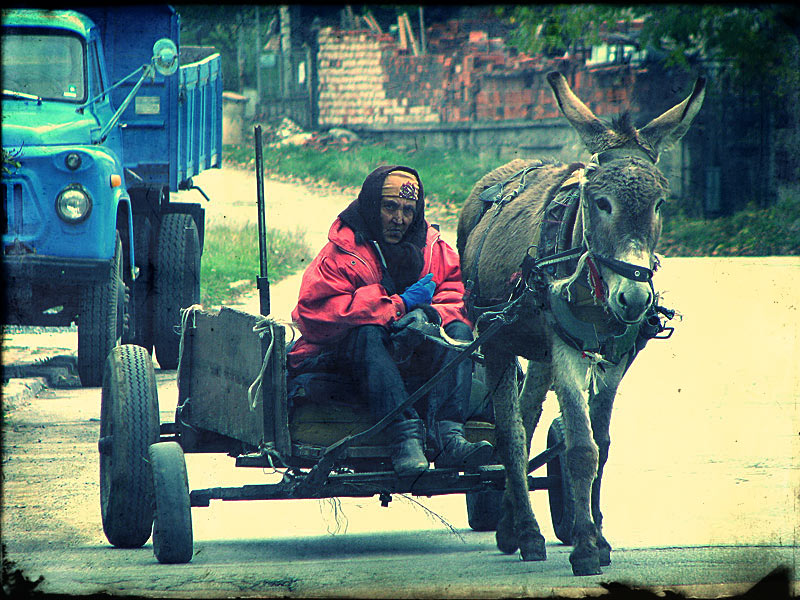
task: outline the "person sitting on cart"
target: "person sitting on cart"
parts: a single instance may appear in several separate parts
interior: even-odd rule
[[[456,340],[472,340],[472,327],[465,314],[460,266],[457,253],[424,218],[424,191],[417,170],[403,166],[380,166],[367,176],[357,198],[336,218],[329,231],[329,241],[303,274],[298,303],[291,315],[302,334],[288,354],[289,377],[316,371],[335,372],[350,376],[377,422],[402,403],[459,352],[425,338],[407,327],[413,323],[430,322],[443,327],[446,334]],[[487,442],[469,443],[464,436],[465,415],[471,391],[471,361],[461,362],[419,401],[401,412],[386,429],[393,447],[392,466],[400,477],[422,473],[429,465],[424,450],[425,444],[436,467],[468,468],[490,463],[494,448]]]

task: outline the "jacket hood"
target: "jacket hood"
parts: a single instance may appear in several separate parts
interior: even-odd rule
[[[48,145],[88,145],[92,143],[92,131],[99,129],[97,122],[88,110],[83,116],[75,111],[76,105],[45,100],[40,106],[36,101],[6,100],[3,102],[2,135],[4,147],[24,147]]]
[[[385,165],[377,168],[370,173],[365,180],[358,196],[339,216],[344,223],[354,230],[356,242],[361,243],[360,238],[366,241],[375,241],[380,250],[384,275],[382,284],[389,294],[400,293],[417,280],[423,263],[422,250],[426,243],[427,225],[424,216],[424,193],[419,174],[413,168],[396,165]],[[411,174],[419,183],[419,190],[414,219],[401,240],[394,245],[384,241],[381,220],[382,189],[387,176],[394,171],[402,171]]]
[[[386,177],[393,171],[403,171],[411,174],[418,180],[419,190],[415,217],[405,234],[400,243],[409,242],[419,247],[425,244],[426,227],[424,211],[425,207],[424,190],[418,173],[414,168],[397,165],[383,165],[374,170],[366,177],[358,196],[339,216],[346,223],[368,239],[383,242],[382,227],[380,217],[382,189]]]

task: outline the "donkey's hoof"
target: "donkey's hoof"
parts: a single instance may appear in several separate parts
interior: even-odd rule
[[[506,554],[512,554],[516,552],[519,547],[517,537],[512,533],[507,532],[499,526],[496,532],[496,543],[499,550]]]
[[[598,555],[599,563],[601,567],[608,566],[611,564],[611,551],[612,549],[610,545],[604,537],[600,536],[597,540]]]
[[[540,534],[536,534],[528,537],[528,539],[520,542],[520,549],[521,559],[524,561],[542,561],[546,560],[546,550],[544,537]]]
[[[569,559],[572,566],[573,576],[585,576],[598,575],[602,574],[599,558],[597,553],[593,553],[589,555],[578,556],[570,555]]]

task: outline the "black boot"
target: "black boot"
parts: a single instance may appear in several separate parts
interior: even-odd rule
[[[438,421],[437,426],[437,438],[439,453],[435,460],[436,467],[443,468],[471,468],[484,465],[491,464],[494,450],[493,446],[487,441],[471,443],[464,438],[464,424],[452,421]]]
[[[398,476],[404,477],[417,475],[427,470],[429,465],[423,450],[424,428],[422,420],[418,419],[410,419],[391,425],[388,431],[392,439],[392,446],[393,450],[392,463],[394,470]]]

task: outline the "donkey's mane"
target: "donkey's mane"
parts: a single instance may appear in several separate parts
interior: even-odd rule
[[[621,143],[626,143],[630,141],[637,141],[638,137],[637,130],[632,121],[630,112],[626,110],[618,116],[612,118],[610,122],[606,121],[605,122],[619,137]]]

